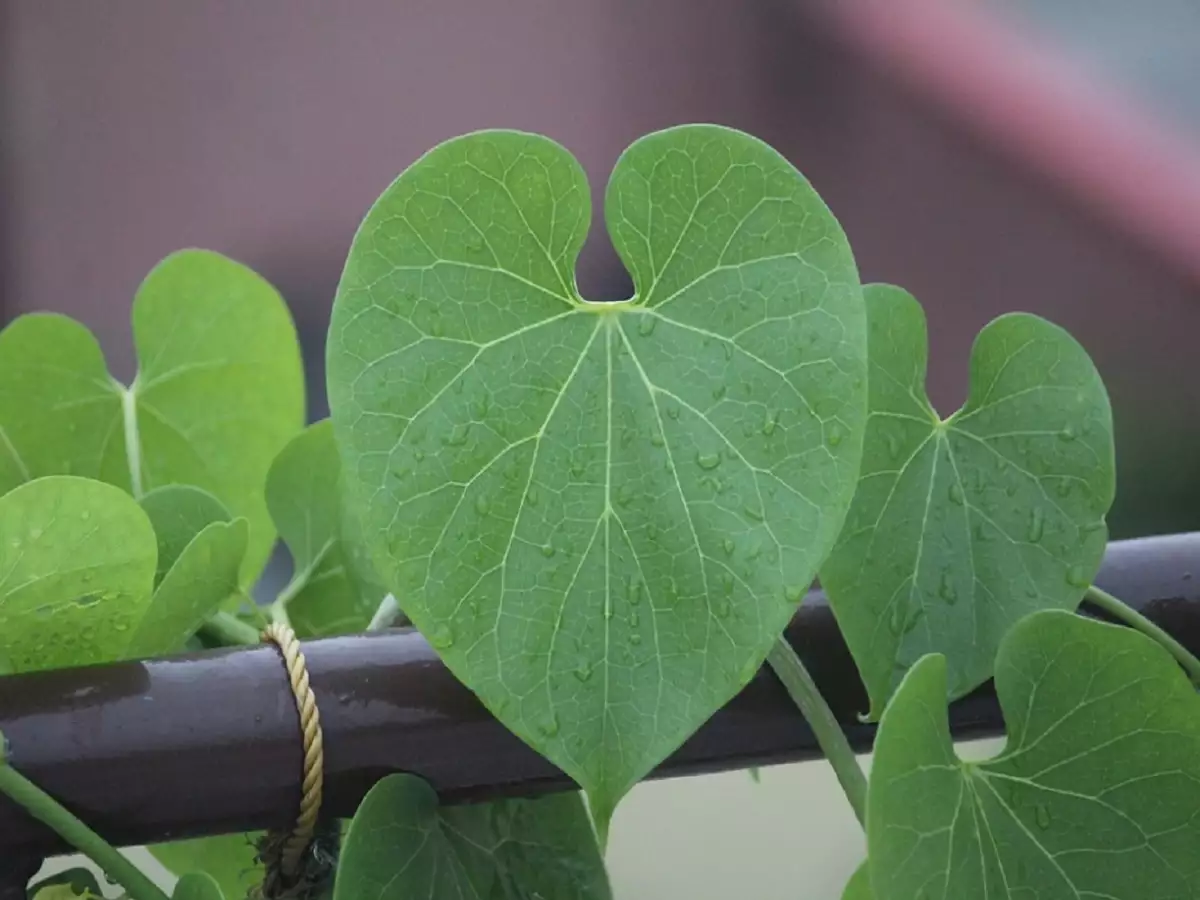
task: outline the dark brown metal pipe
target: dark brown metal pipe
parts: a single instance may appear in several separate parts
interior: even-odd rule
[[[300,749],[297,716],[277,651],[265,647],[214,651],[168,659],[59,670],[0,679],[0,729],[8,739],[13,763],[112,842],[123,845],[288,825],[299,804]],[[326,812],[349,817],[368,788],[385,773],[407,770],[428,779],[447,802],[468,802],[517,794],[528,795],[572,786],[562,773],[501,726],[446,669],[420,635],[409,630],[307,642],[306,656],[321,710],[326,750]],[[655,772],[657,778],[814,758],[820,754],[814,738],[771,672],[764,670]],[[1200,533],[1111,543],[1097,582],[1138,608],[1196,652],[1200,652],[1200,587],[1191,572],[1200,567]],[[867,707],[863,688],[824,597],[814,592],[807,600],[787,632],[858,749],[869,750],[875,730],[855,718]],[[0,798],[0,873],[16,860],[63,851],[60,841],[4,798]],[[1003,724],[990,684],[951,707],[952,731],[960,739],[999,734]]]

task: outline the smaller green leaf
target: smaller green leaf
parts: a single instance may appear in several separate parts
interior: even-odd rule
[[[32,900],[103,900],[104,892],[95,875],[91,870],[79,867],[62,871],[32,884],[27,888],[27,896]]]
[[[273,521],[293,556],[295,574],[287,591],[290,620],[300,636],[311,637],[363,631],[383,594],[363,594],[363,581],[356,579],[348,561],[353,551],[347,530],[356,524],[344,508],[341,490],[340,461],[329,420],[324,420],[310,426],[287,445],[273,463],[267,478],[266,497]],[[358,549],[357,570],[361,575],[364,564]]]
[[[187,546],[205,527],[215,522],[229,522],[233,517],[216,497],[200,488],[189,485],[172,484],[153,489],[140,498],[140,502],[153,524],[158,541],[158,563],[156,573],[156,585],[160,583]]]
[[[140,506],[124,491],[105,483],[72,476],[50,476],[25,483],[0,498],[0,652],[7,656],[16,672],[81,665],[122,658],[149,604],[154,582],[157,542],[150,520]]]
[[[159,585],[131,644],[130,653],[141,657],[177,652],[212,613],[216,611],[231,597],[239,596],[239,570],[247,549],[249,534],[247,520],[240,518],[230,522],[215,521],[208,525],[188,544]]]
[[[189,873],[180,878],[172,895],[172,900],[224,900],[224,896],[216,881],[207,874],[199,873]]]
[[[1105,517],[1114,497],[1115,468],[1111,414],[1106,389],[1085,350],[1065,330],[1033,315],[1009,314],[994,320],[980,332],[972,349],[968,400],[962,408],[943,420],[932,408],[925,391],[927,344],[925,316],[918,302],[905,291],[885,284],[864,288],[869,329],[869,407],[862,467],[853,503],[838,541],[818,574],[870,695],[870,718],[876,721],[904,673],[926,653],[942,653],[947,661],[950,699],[961,697],[989,678],[1001,636],[1023,615],[1041,609],[1075,610],[1100,563],[1108,540]]]
[[[226,896],[234,900],[247,897],[254,886],[261,883],[264,871],[257,858],[256,842],[261,837],[259,833],[226,835],[160,844],[148,848],[152,855],[168,869],[177,874],[188,872],[202,872],[211,877]]]
[[[1170,656],[1152,640],[1132,630],[1060,611],[1041,611],[1022,619],[1003,640],[996,662],[995,686],[1007,725],[1008,740],[1002,755],[981,763],[962,761],[954,752],[945,703],[947,664],[941,655],[924,656],[907,674],[881,719],[871,773],[867,825],[871,885],[877,900],[956,900],[992,897],[1035,897],[1039,900],[1175,900],[1200,894],[1200,697]]]
[[[864,862],[854,873],[844,889],[841,900],[875,900],[871,888],[868,863]]]
[[[409,900],[414,897],[484,900],[501,897],[552,898],[556,900],[610,900],[611,892],[590,821],[578,793],[566,793],[533,800],[516,800],[440,809],[435,792],[420,777],[393,774],[376,783],[363,801],[346,834],[334,892],[334,900]]]

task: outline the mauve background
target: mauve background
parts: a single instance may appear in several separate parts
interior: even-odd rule
[[[1115,537],[1200,527],[1200,388],[1195,353],[1200,320],[1200,207],[1190,175],[1200,166],[1200,9],[1193,0],[992,0],[762,0],[750,4],[709,0],[506,0],[394,0],[153,3],[148,0],[0,0],[0,316],[45,308],[77,316],[97,333],[119,378],[133,376],[127,307],[140,279],[160,257],[183,246],[206,246],[248,263],[280,288],[297,318],[311,372],[310,416],[324,416],[322,348],[333,291],[354,229],[373,199],[406,166],[441,139],[489,126],[543,131],[579,156],[598,194],[619,151],[645,131],[690,121],[716,122],[747,129],[778,147],[811,179],[841,220],[855,247],[864,279],[902,283],[921,299],[932,323],[930,393],[943,413],[962,401],[970,342],[986,321],[1010,309],[1037,312],[1065,326],[1088,348],[1109,385],[1118,429],[1119,498],[1110,520]],[[639,787],[618,816],[610,859],[621,899],[668,896],[722,899],[752,886],[759,898],[835,897],[862,853],[861,837],[826,768],[813,764],[772,770],[757,788],[740,774]],[[1078,109],[1069,101],[1048,115],[1041,85],[1010,90],[988,130],[972,126],[972,101],[945,102],[987,80],[974,61],[991,57],[936,24],[948,6],[988,12],[1020,39],[998,69],[1024,75],[1036,69],[1020,48],[1026,39],[1141,118],[1080,131],[1059,155],[1013,149],[1045,146],[1055,128],[1071,137]],[[602,233],[596,233],[583,254],[580,285],[595,300],[626,296],[629,284]],[[1157,168],[1096,138],[1130,138],[1162,128],[1177,133],[1182,166]],[[1151,199],[1137,215],[1099,197],[1117,183]],[[901,45],[925,47],[905,64],[884,56]],[[902,76],[913,59],[927,63],[925,79]]]

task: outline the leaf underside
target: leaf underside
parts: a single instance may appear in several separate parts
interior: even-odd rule
[[[868,822],[870,880],[877,900],[961,900],[992,897],[1028,897],[1043,900],[1165,900],[1200,895],[1200,714],[1200,699],[1169,655],[1137,632],[1060,611],[1042,611],[1023,619],[1002,642],[996,665],[996,687],[1007,724],[1008,742],[1002,755],[981,764],[963,762],[954,755],[945,707],[946,663],[934,654],[918,662],[905,678],[881,721],[870,779]]]
[[[964,407],[943,422],[931,408],[925,390],[927,343],[924,314],[916,300],[898,288],[875,284],[864,288],[869,326],[870,398],[861,474],[856,496],[838,542],[819,575],[870,694],[870,718],[876,721],[904,673],[925,653],[941,653],[947,658],[949,698],[961,697],[989,678],[1000,638],[1021,616],[1043,608],[1075,609],[1099,566],[1108,540],[1105,516],[1114,498],[1115,469],[1111,413],[1106,390],[1087,353],[1063,329],[1030,314],[1009,314],[992,321],[977,337],[971,357],[969,397]]]
[[[744,134],[712,126],[686,126],[643,137],[623,154],[608,185],[604,212],[614,245],[633,276],[637,295],[624,303],[590,304],[576,294],[574,268],[590,217],[589,186],[575,158],[547,138],[515,132],[482,132],[442,144],[405,172],[374,205],[354,241],[335,302],[328,348],[329,395],[347,486],[379,576],[452,669],[506,725],[583,785],[602,833],[618,799],[749,681],[795,609],[837,533],[853,492],[865,415],[865,321],[854,261],[838,224],[803,177],[771,148]]]
[[[251,537],[241,574],[245,583],[258,576],[275,539],[263,496],[263,485],[270,462],[304,422],[304,384],[298,344],[289,311],[273,288],[250,270],[213,252],[190,250],[169,255],[148,274],[133,301],[132,322],[140,372],[129,390],[111,378],[95,336],[82,325],[64,316],[40,313],[20,316],[0,332],[0,492],[40,475],[71,474],[104,480],[140,496],[156,487],[171,484],[195,485],[215,495],[233,514],[249,520]]]
[[[435,793],[422,779],[409,775],[391,775],[378,782],[365,797],[344,839],[333,900],[407,900],[418,897],[488,900],[499,897],[556,900],[610,900],[611,893],[593,831],[579,794],[565,793],[534,800],[512,800],[479,805],[439,809]]]

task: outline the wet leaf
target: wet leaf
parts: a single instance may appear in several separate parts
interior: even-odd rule
[[[982,763],[961,761],[954,753],[946,714],[946,661],[939,655],[927,655],[908,673],[882,718],[870,777],[868,828],[870,878],[877,900],[958,900],[979,897],[1036,897],[1040,900],[1103,898],[1110,900],[1172,900],[1200,893],[1200,726],[1200,698],[1172,659],[1153,641],[1133,631],[1056,610],[1028,615],[1003,639],[996,662],[996,687],[1007,725],[1008,742],[1002,755]]]
[[[805,179],[775,151],[748,135],[714,126],[686,126],[648,135],[624,152],[608,185],[605,210],[609,232],[636,285],[635,297],[624,303],[590,304],[576,293],[574,267],[591,216],[587,180],[572,155],[545,137],[515,132],[482,132],[444,143],[408,169],[374,205],[355,238],[335,302],[328,351],[329,395],[346,482],[380,577],[450,667],[506,725],[583,785],[602,834],[620,797],[746,684],[793,612],[838,533],[856,482],[866,410],[865,319],[855,265],[841,228]]]
[[[990,678],[996,647],[1008,628],[1026,613],[1045,608],[1075,609],[1100,564],[1107,542],[1105,516],[1114,498],[1115,471],[1111,413],[1104,385],[1084,349],[1062,329],[1031,314],[1009,314],[996,319],[979,334],[972,351],[968,403],[944,421],[932,410],[925,393],[926,333],[924,314],[916,300],[898,288],[874,284],[865,289],[870,330],[870,402],[861,478],[845,528],[819,576],[870,694],[870,718],[877,719],[906,670],[927,652],[942,653],[947,659],[949,697],[960,697]]]

